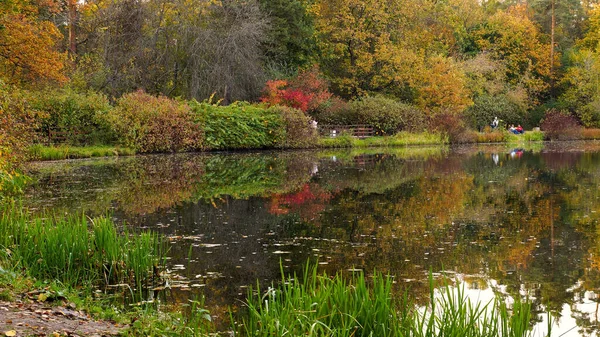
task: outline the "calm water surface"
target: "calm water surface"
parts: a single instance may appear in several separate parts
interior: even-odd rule
[[[248,287],[259,281],[267,286],[281,279],[280,261],[286,272],[300,272],[309,258],[329,273],[376,270],[393,275],[400,288],[408,287],[416,297],[424,300],[428,291],[428,272],[461,280],[473,298],[487,299],[499,294],[508,299],[526,295],[533,301],[538,333],[543,333],[547,311],[558,318],[552,336],[596,336],[600,283],[600,142],[550,144],[534,149],[513,149],[501,146],[447,148],[371,149],[365,151],[283,152],[163,155],[32,164],[29,170],[38,182],[27,192],[26,206],[33,211],[51,210],[62,213],[108,214],[134,228],[158,231],[170,239],[169,266],[173,274],[171,288],[166,297],[167,301],[182,301],[196,293],[205,294],[207,306],[215,316],[241,306]]]

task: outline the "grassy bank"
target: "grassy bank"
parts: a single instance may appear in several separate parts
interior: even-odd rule
[[[31,146],[28,150],[31,160],[59,160],[70,159],[89,158],[100,157],[125,156],[134,155],[135,151],[129,148],[110,146],[106,146],[102,145],[98,146],[71,146],[67,145],[51,146],[38,145]]]
[[[365,147],[387,147],[417,145],[439,145],[448,144],[448,138],[444,136],[425,132],[421,133],[408,133],[402,132],[393,136],[383,137],[372,137],[361,139],[343,134],[334,138],[325,137],[319,139],[318,146],[323,148],[350,147],[354,147],[358,148]]]

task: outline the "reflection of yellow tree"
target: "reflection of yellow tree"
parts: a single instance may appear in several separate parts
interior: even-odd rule
[[[122,168],[125,178],[124,183],[115,196],[120,208],[131,215],[145,214],[172,207],[183,201],[190,200],[194,191],[194,183],[200,179],[204,172],[204,161],[192,160],[174,160],[168,157],[147,157],[142,160],[135,162]]]

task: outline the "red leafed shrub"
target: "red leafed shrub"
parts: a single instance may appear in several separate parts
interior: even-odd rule
[[[309,95],[297,89],[288,89],[283,92],[284,105],[300,110],[304,112],[308,111],[311,98]]]
[[[138,91],[125,95],[119,99],[115,108],[110,110],[106,117],[107,121],[122,144],[141,153],[158,152],[179,152],[200,149],[202,145],[203,133],[199,124],[195,122],[190,108],[185,102],[181,102],[162,96],[157,97],[147,94],[142,91]]]
[[[452,113],[440,113],[431,117],[429,121],[429,130],[446,135],[450,143],[465,143],[474,142],[476,135],[468,130],[462,117]]]
[[[292,107],[306,112],[310,112],[315,110],[324,103],[329,100],[332,96],[328,89],[328,84],[322,77],[319,72],[318,67],[313,67],[311,69],[301,72],[294,78],[288,81],[284,80],[272,80],[268,81],[265,87],[261,101],[271,105],[282,105]]]
[[[546,112],[544,119],[540,122],[540,128],[544,133],[546,139],[553,140],[569,140],[580,139],[582,136],[582,128],[580,122],[572,115],[567,112],[562,112],[555,109],[551,109]]]

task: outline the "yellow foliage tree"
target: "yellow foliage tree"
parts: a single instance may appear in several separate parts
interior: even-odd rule
[[[426,70],[420,74],[423,76],[418,88],[419,96],[417,101],[420,107],[426,111],[431,115],[441,112],[456,114],[462,112],[466,108],[473,103],[470,97],[471,93],[467,86],[467,79],[465,75],[451,59],[439,56],[428,58]]]
[[[55,44],[63,38],[55,25],[48,21],[40,20],[39,15],[40,9],[52,10],[55,5],[52,1],[21,1],[17,0],[0,2],[0,54],[0,76],[10,83],[22,83],[27,82],[32,83],[49,80],[60,82],[67,81],[63,72],[66,59],[66,54],[56,51]]]
[[[325,74],[331,78],[334,90],[346,97],[358,96],[373,91],[384,91],[392,87],[404,85],[410,78],[407,71],[411,69],[420,68],[415,66],[419,63],[418,52],[410,51],[394,41],[393,36],[400,19],[398,10],[400,6],[399,1],[355,0],[318,0],[312,8],[319,39],[319,46],[321,50],[321,67]]]
[[[475,41],[481,51],[490,55],[492,59],[501,61],[505,65],[507,81],[514,86],[522,85],[528,92],[530,97],[534,100],[545,90],[549,88],[550,72],[550,45],[544,42],[541,33],[535,24],[529,19],[525,6],[519,5],[513,7],[506,11],[499,11],[488,19],[487,23],[475,32]],[[559,56],[554,54],[554,63],[556,64]]]

